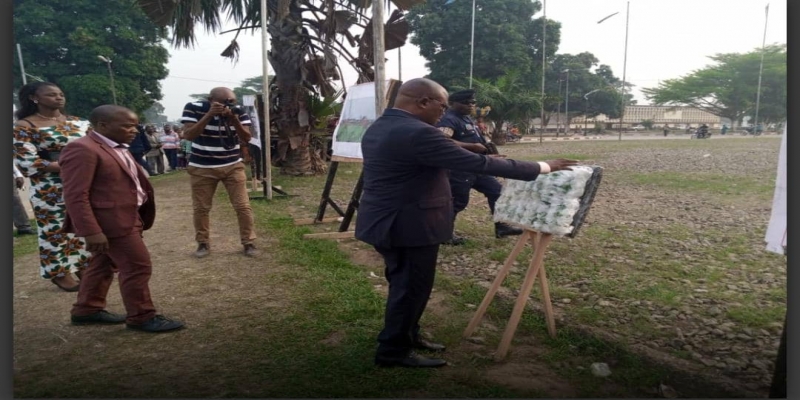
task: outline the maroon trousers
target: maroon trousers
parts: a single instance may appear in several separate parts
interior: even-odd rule
[[[152,272],[152,266],[149,252],[142,238],[142,223],[140,219],[131,233],[127,236],[108,239],[110,249],[104,254],[97,254],[92,257],[88,267],[83,271],[78,294],[77,301],[73,306],[71,314],[75,316],[85,316],[104,310],[106,306],[106,298],[116,270],[118,274],[121,296],[127,312],[126,324],[136,325],[144,323],[155,316],[156,311],[151,299],[148,283]]]

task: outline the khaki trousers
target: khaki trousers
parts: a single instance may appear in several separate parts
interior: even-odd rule
[[[191,178],[190,182],[191,186],[193,206],[193,220],[196,233],[196,241],[200,243],[209,244],[209,238],[210,226],[209,215],[218,183],[222,182],[228,194],[232,205],[237,214],[241,243],[244,245],[253,243],[256,238],[253,215],[246,186],[246,176],[243,162],[240,162],[229,166],[210,168],[201,168],[190,166],[186,169]]]

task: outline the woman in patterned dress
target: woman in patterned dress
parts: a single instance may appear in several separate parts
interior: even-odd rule
[[[18,96],[21,107],[16,113],[17,121],[13,129],[15,162],[21,171],[30,178],[31,184],[30,192],[32,206],[38,229],[38,238],[41,276],[66,291],[73,292],[78,290],[78,284],[72,275],[73,271],[80,279],[80,272],[88,265],[91,254],[86,251],[84,240],[62,231],[65,214],[65,207],[62,197],[62,184],[59,174],[58,156],[62,148],[68,143],[85,135],[90,126],[88,121],[75,117],[66,116],[62,112],[65,102],[64,94],[56,84],[44,82],[35,82],[24,86],[19,90]]]

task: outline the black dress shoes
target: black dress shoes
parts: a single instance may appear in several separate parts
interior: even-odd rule
[[[450,240],[447,241],[442,244],[446,245],[453,246],[458,246],[466,244],[466,239],[462,237],[454,235],[453,235]]]
[[[522,229],[514,227],[504,223],[498,222],[495,225],[495,234],[496,238],[501,238],[507,236],[511,236],[520,235],[524,232]]]
[[[96,313],[84,316],[71,316],[71,323],[74,325],[105,324],[119,324],[124,323],[126,319],[125,315],[111,313],[105,310],[103,310]]]
[[[414,343],[414,347],[417,349],[439,352],[443,351],[447,348],[444,345],[436,343],[431,342],[421,338]]]
[[[175,321],[161,315],[156,315],[156,316],[142,324],[132,325],[127,323],[126,325],[128,329],[137,330],[152,333],[156,333],[172,331],[180,329],[184,327],[184,324],[178,321]]]
[[[445,366],[447,363],[445,360],[436,358],[430,358],[419,355],[411,351],[406,357],[400,358],[384,358],[376,355],[375,364],[381,367],[396,367],[419,368],[433,368]]]

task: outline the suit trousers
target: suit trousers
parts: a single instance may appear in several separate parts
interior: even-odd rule
[[[108,238],[109,248],[106,253],[93,255],[88,267],[83,272],[76,302],[73,306],[71,314],[75,316],[86,316],[105,309],[107,293],[113,280],[115,269],[117,270],[121,296],[127,313],[126,323],[134,325],[142,324],[155,316],[156,311],[151,299],[149,288],[149,281],[152,271],[152,266],[149,252],[142,238],[143,226],[140,218],[131,233],[122,237]]]
[[[17,230],[32,230],[29,217],[22,202],[19,192],[16,186],[16,182],[12,179],[13,189],[13,223]]]
[[[408,355],[411,351],[420,331],[419,321],[425,309],[433,288],[439,245],[418,247],[396,247],[392,248],[374,247],[384,257],[386,278],[389,283],[389,293],[386,306],[384,327],[378,337],[379,344],[376,356],[385,359],[400,359]]]
[[[228,166],[211,168],[202,168],[191,166],[187,168],[190,177],[193,205],[193,217],[197,243],[209,244],[210,220],[209,216],[212,206],[212,202],[219,182],[223,183],[229,196],[232,205],[237,215],[240,233],[240,240],[243,245],[252,244],[256,238],[253,214],[246,185],[246,176],[243,163],[241,162]]]
[[[163,154],[160,154],[156,156],[147,156],[147,162],[150,167],[150,171],[151,175],[165,174],[165,169],[164,158]]]
[[[178,149],[176,148],[174,149],[163,149],[166,157],[167,158],[169,167],[171,171],[173,171],[177,169],[177,159]]]
[[[474,189],[486,196],[491,214],[494,214],[495,204],[501,194],[502,186],[496,178],[492,176],[482,175],[476,175],[474,181],[468,181],[460,178],[460,176],[455,177],[451,177],[450,182],[453,199],[454,214],[457,214],[465,209],[469,202],[470,189]]]

